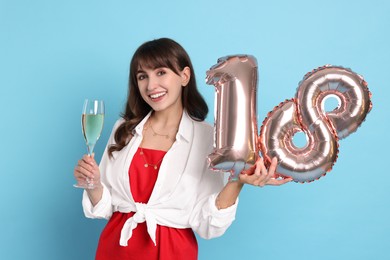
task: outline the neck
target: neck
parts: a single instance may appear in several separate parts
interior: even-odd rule
[[[151,119],[153,123],[153,127],[155,125],[159,127],[161,129],[173,127],[178,127],[183,114],[183,110],[182,108],[178,111],[169,111],[171,112],[165,111],[153,111],[152,116],[151,114],[150,121]]]

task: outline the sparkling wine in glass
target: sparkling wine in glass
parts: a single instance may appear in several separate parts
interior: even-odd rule
[[[93,152],[95,145],[101,134],[103,128],[104,116],[104,102],[100,100],[92,100],[86,99],[84,102],[81,121],[82,125],[82,130],[87,147],[88,155],[91,156]],[[88,178],[87,177],[84,183],[78,183],[73,186],[80,188],[93,189],[94,185],[93,181]]]

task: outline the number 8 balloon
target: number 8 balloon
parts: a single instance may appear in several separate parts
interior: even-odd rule
[[[254,164],[260,149],[267,166],[273,157],[278,157],[277,174],[282,177],[291,177],[296,182],[310,182],[320,178],[330,171],[337,159],[338,153],[338,140],[346,137],[357,130],[372,107],[371,94],[363,77],[343,67],[326,65],[307,73],[299,84],[295,98],[282,102],[270,112],[262,123],[258,146],[257,137],[256,105],[257,67],[256,59],[249,55],[240,55],[236,56],[228,56],[218,59],[218,63],[207,71],[207,84],[212,84],[216,87],[214,152],[207,157],[211,169],[231,172],[230,179],[237,179],[238,174],[244,169]],[[297,147],[293,142],[293,137],[298,132],[304,132],[307,138],[307,144],[303,147]],[[335,97],[339,102],[338,107],[332,111],[326,112],[323,105],[328,97]]]
[[[278,160],[277,172],[282,176],[292,177],[295,182],[310,182],[320,178],[330,171],[337,159],[338,153],[338,140],[346,137],[357,130],[372,107],[371,96],[363,77],[345,68],[337,66],[326,65],[306,74],[299,84],[295,98],[281,103],[271,111],[263,122],[260,133],[260,146],[266,163],[270,164],[272,157],[276,156]],[[306,133],[307,143],[304,147],[296,147],[292,141],[293,136],[300,131]],[[324,108],[324,103],[327,98],[333,96],[339,101],[338,107],[332,111],[326,112]]]

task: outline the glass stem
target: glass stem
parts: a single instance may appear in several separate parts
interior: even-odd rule
[[[95,145],[96,144],[89,144],[87,145],[88,155],[91,157],[92,156]],[[92,181],[90,178],[86,178],[87,185],[88,189],[93,189],[94,187],[93,179]]]
[[[89,157],[90,156],[92,155],[95,145],[96,144],[88,144],[87,147]]]

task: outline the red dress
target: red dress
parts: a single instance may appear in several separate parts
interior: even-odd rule
[[[158,259],[162,260],[167,259],[172,260],[179,259],[197,259],[198,249],[196,238],[191,228],[181,229],[173,228],[157,225],[156,236],[156,247],[147,232],[146,222],[139,223],[133,231],[132,237],[128,240],[128,246],[124,247],[119,245],[121,230],[126,220],[134,215],[134,212],[126,213],[114,212],[103,231],[100,237],[96,254],[96,260],[108,259],[110,260],[117,259],[135,259],[140,260],[145,259],[149,260]],[[131,192],[135,202],[146,203],[148,202],[156,181],[160,164],[166,152],[164,151],[143,148],[143,155],[140,154],[142,148],[138,148],[130,165],[129,173]],[[151,166],[147,167],[144,166],[147,161],[150,164],[157,164],[157,169]]]

